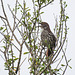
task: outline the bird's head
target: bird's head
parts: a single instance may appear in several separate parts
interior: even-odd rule
[[[45,22],[42,22],[38,24],[41,24],[41,26],[39,26],[45,30],[48,30],[49,28],[49,24]]]

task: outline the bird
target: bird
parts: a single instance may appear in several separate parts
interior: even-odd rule
[[[42,23],[38,23],[42,25],[40,26],[43,30],[41,33],[41,41],[43,46],[44,44],[44,47],[47,47],[46,56],[48,56],[48,57],[55,52],[54,51],[54,50],[56,46],[56,38],[54,34],[52,32],[50,28],[48,23],[46,22],[40,22]]]

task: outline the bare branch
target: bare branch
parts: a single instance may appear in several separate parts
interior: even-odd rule
[[[24,58],[24,59],[20,65],[21,68],[21,65],[25,62],[26,58]]]
[[[51,0],[49,3],[39,8],[41,9],[47,6],[55,0]]]
[[[5,20],[7,19],[1,16],[0,17],[0,18]]]
[[[0,50],[3,54],[4,52],[0,49]]]
[[[21,60],[22,54],[22,50],[23,44],[21,44],[20,47],[20,51],[19,58],[17,66],[15,73],[17,74],[18,71],[20,66],[19,67]]]

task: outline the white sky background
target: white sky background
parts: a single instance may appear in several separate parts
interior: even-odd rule
[[[70,19],[68,20],[67,24],[70,29],[69,28],[68,35],[68,45],[66,55],[67,55],[67,59],[71,59],[70,58],[72,59],[70,63],[68,64],[73,67],[72,68],[71,70],[68,66],[68,68],[65,74],[66,75],[75,75],[75,49],[74,51],[75,47],[75,0],[64,0],[67,1],[68,7],[67,6],[66,11]],[[42,20],[48,22],[50,26],[51,30],[53,30],[55,22],[54,18],[54,14],[56,17],[56,14],[58,18],[59,16],[59,0],[55,0],[51,5],[49,5],[42,10],[42,11],[46,12],[42,15]],[[0,75],[9,75],[6,73],[8,72],[4,70],[4,61],[0,56]],[[29,72],[26,68],[28,67],[28,63],[27,60],[24,64],[24,66],[22,66],[22,70],[21,75],[29,75],[29,73],[27,72]],[[14,5],[14,0],[3,0],[5,4],[8,4],[9,3],[12,8]],[[31,3],[30,0],[25,1],[27,2],[27,6],[30,7],[31,7]],[[1,6],[0,8],[0,15],[2,15]],[[5,7],[5,8],[8,13],[9,15],[10,13],[8,11],[7,7]]]

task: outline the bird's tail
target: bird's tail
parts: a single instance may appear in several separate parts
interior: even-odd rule
[[[53,55],[53,49],[51,47],[50,49],[48,48],[46,52],[46,55],[47,57],[51,55],[52,53]]]

